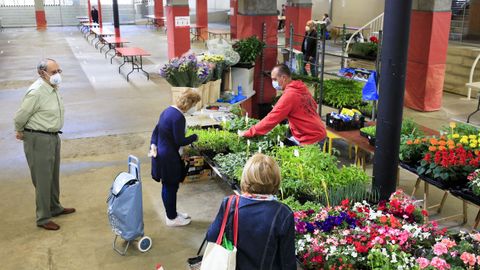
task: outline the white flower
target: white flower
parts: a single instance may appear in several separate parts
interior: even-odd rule
[[[351,256],[354,258],[356,258],[358,256],[357,252],[353,251],[355,252],[352,252]]]
[[[393,263],[397,263],[398,262],[396,256],[396,254],[394,253],[392,254],[392,258],[391,262]]]

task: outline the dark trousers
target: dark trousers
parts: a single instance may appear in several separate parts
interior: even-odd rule
[[[59,135],[53,135],[29,132],[25,131],[23,141],[25,154],[30,171],[33,184],[35,188],[36,214],[36,224],[41,225],[48,223],[50,218],[60,213],[64,210],[59,201],[59,177],[61,141]]]
[[[314,64],[317,64],[313,61],[308,60],[306,57],[304,60],[303,67],[304,73],[305,75],[309,75],[305,67],[308,62],[310,65],[310,73],[312,77],[317,77],[317,66]]]
[[[176,205],[177,197],[177,193],[179,186],[179,184],[168,184],[162,183],[162,198],[166,213],[167,217],[170,219],[175,219],[177,216]]]

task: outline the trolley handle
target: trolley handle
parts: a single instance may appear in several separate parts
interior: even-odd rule
[[[130,155],[128,157],[128,165],[129,173],[135,176],[137,180],[138,180],[141,182],[140,161],[136,156]]]

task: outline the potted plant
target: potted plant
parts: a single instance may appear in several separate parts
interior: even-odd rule
[[[262,52],[263,48],[265,47],[265,43],[259,40],[256,36],[253,36],[248,38],[237,41],[233,46],[234,51],[235,51],[240,55],[240,59],[238,63],[232,67],[231,71],[232,79],[232,87],[234,91],[237,90],[240,85],[243,91],[243,95],[247,96],[253,92],[253,82],[254,74],[253,74],[255,62],[257,58]]]
[[[455,146],[453,141],[451,140],[446,141],[441,139],[431,138],[430,143],[429,150],[421,161],[420,165],[417,169],[417,173],[432,178],[431,180],[438,181],[440,185],[446,188],[457,187],[463,187],[467,182],[467,175],[474,171],[479,166],[480,160],[480,154],[471,150],[466,150],[461,146]]]
[[[375,61],[377,56],[378,46],[378,39],[375,37],[371,37],[369,41],[369,42],[362,43],[358,42],[352,44],[348,53],[349,57],[362,59]]]
[[[220,55],[211,54],[207,54],[202,57],[202,60],[209,63],[211,68],[211,81],[207,82],[207,86],[209,94],[209,100],[205,102],[211,103],[216,102],[220,98],[221,84],[222,77],[224,70],[226,67],[226,62],[224,56]]]
[[[204,101],[207,95],[204,90],[203,83],[209,79],[210,71],[208,63],[203,61],[198,61],[196,56],[193,54],[189,55],[186,55],[179,58],[175,58],[171,60],[160,69],[160,76],[166,79],[168,83],[172,86],[172,103],[174,103],[177,97],[187,88],[193,88],[201,94],[202,100],[197,105],[197,109],[201,108],[203,105],[209,103]]]

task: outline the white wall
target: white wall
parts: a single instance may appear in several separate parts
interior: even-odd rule
[[[207,4],[209,10],[229,10],[230,8],[230,1],[228,0],[208,0]],[[189,4],[190,10],[195,10],[196,4],[196,0],[189,0]]]
[[[355,26],[359,27],[364,25],[372,19],[384,12],[384,0],[332,0],[332,8],[333,14],[331,14],[333,25],[341,25],[345,24],[348,26]],[[312,15],[314,19],[321,19],[324,13],[330,13],[330,0],[313,0],[313,4]]]

